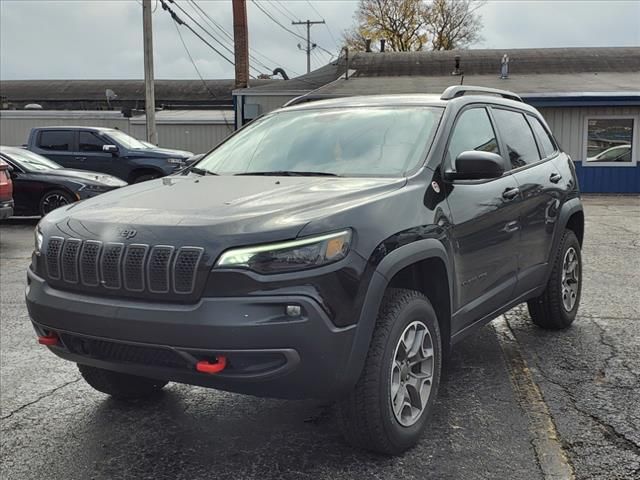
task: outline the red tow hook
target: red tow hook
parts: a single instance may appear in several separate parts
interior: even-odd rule
[[[217,356],[215,364],[205,360],[197,362],[196,366],[196,370],[199,372],[211,374],[215,374],[220,372],[226,368],[227,360],[225,356]]]
[[[45,336],[38,336],[38,343],[42,345],[49,346],[53,346],[58,345],[59,341],[59,337],[54,333],[51,333]]]

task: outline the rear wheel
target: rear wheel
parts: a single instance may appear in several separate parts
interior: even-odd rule
[[[45,193],[42,197],[39,203],[39,213],[43,216],[56,209],[74,202],[74,198],[68,193],[64,191],[60,190],[53,190]]]
[[[129,399],[146,398],[158,393],[168,382],[159,380],[136,376],[79,364],[78,366],[82,376],[87,383],[96,390],[120,399]]]
[[[569,327],[575,319],[580,302],[582,275],[581,251],[580,244],[573,231],[566,230],[561,240],[559,249],[552,267],[552,272],[544,292],[538,297],[528,302],[528,309],[532,320],[536,325],[546,329],[563,329]]]
[[[351,394],[339,403],[341,427],[347,440],[355,446],[385,454],[398,454],[415,445],[419,440],[427,424],[428,417],[436,397],[440,379],[442,356],[441,339],[436,315],[428,299],[419,292],[405,289],[389,289],[385,294],[377,320],[366,362],[360,378]]]

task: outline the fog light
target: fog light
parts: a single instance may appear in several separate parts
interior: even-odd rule
[[[299,317],[301,314],[301,307],[298,305],[287,305],[286,308],[286,315],[290,317]]]

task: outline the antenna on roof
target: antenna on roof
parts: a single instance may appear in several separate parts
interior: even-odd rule
[[[108,107],[111,108],[111,101],[117,99],[118,97],[118,95],[111,89],[106,89],[105,94],[107,101]]]
[[[460,63],[461,57],[457,54],[454,58],[455,62],[455,66],[453,71],[451,73],[452,76],[458,76],[463,75],[464,72],[460,69]]]
[[[503,79],[508,79],[509,77],[509,58],[507,54],[504,54],[501,61],[500,77],[498,78]]]

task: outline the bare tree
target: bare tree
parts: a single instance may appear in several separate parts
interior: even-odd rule
[[[447,50],[466,47],[480,39],[481,19],[476,11],[483,5],[485,1],[461,0],[361,0],[354,16],[355,25],[343,33],[343,41],[351,50],[362,51],[366,49],[366,39],[372,40],[375,50],[381,39],[386,39],[389,51],[418,51],[428,48],[435,50]]]
[[[480,1],[466,0],[432,0],[426,22],[432,50],[448,50],[464,48],[481,39],[480,32],[482,28],[481,17],[475,12],[485,3]]]
[[[360,0],[355,16],[356,26],[344,33],[344,40],[351,49],[364,50],[365,46],[364,39],[369,39],[377,44],[380,39],[386,39],[389,50],[396,51],[411,51],[422,50],[427,41],[425,20],[427,12],[427,6],[423,0]]]

